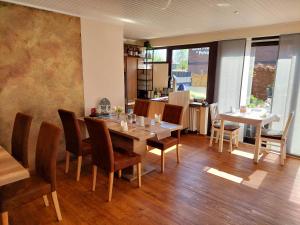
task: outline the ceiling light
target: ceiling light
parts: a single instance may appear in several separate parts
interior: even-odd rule
[[[120,21],[127,23],[137,23],[135,21],[130,19],[124,18],[119,18]]]
[[[216,6],[221,7],[228,7],[231,5],[228,3],[217,3]]]

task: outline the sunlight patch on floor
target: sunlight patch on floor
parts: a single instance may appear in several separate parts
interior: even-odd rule
[[[267,175],[267,172],[262,170],[257,170],[255,171],[249,176],[247,180],[245,178],[244,181],[243,180],[242,184],[252,188],[257,189],[260,187],[263,181]]]
[[[230,153],[232,154],[244,157],[249,159],[253,159],[254,158],[254,154],[249,152],[244,151],[236,149],[235,149]]]
[[[153,154],[158,155],[160,156],[161,154],[161,150],[156,148],[153,149],[149,151],[149,152]],[[176,149],[176,146],[173,146],[163,151],[166,153],[173,151],[177,150]],[[182,150],[180,148],[182,145],[183,144],[179,144],[179,151]]]
[[[261,170],[257,170],[255,171],[246,179],[243,178],[214,168],[208,167],[207,166],[204,170],[208,173],[222,178],[236,183],[239,183],[252,188],[257,189],[259,188],[266,177],[268,173],[265,171]]]
[[[232,181],[236,183],[242,183],[243,179],[243,178],[237,176],[221,171],[214,168],[206,168],[206,172],[210,174],[212,174],[219,177]]]
[[[299,192],[300,188],[300,168],[299,166],[296,176],[294,178],[294,183],[290,193],[289,201],[299,204],[300,204],[300,190]]]
[[[264,162],[274,163],[278,163],[278,161],[279,157],[280,157],[278,153],[274,152],[269,152],[263,159]]]

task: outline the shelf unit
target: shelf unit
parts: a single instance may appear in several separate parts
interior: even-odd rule
[[[138,59],[137,78],[137,97],[140,98],[144,99],[148,99],[149,94],[148,93],[153,90],[153,56],[154,50],[152,49],[146,49],[145,57],[144,58],[140,58]]]
[[[132,104],[137,97],[137,77],[138,59],[144,58],[144,47],[125,43],[124,46],[124,77],[125,105],[125,110],[127,113],[129,109],[132,109]]]

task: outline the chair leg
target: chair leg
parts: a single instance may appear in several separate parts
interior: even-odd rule
[[[43,195],[43,198],[45,206],[48,207],[49,205],[49,203],[47,195]]]
[[[285,158],[284,147],[285,149],[284,144],[285,143],[281,143],[280,146],[280,163],[283,167],[284,164]]]
[[[80,179],[81,168],[82,162],[82,156],[80,156],[78,157],[77,168],[77,172],[76,181],[79,181]]]
[[[65,173],[68,173],[69,169],[70,156],[70,152],[66,151],[66,158],[65,169]]]
[[[55,191],[53,192],[52,193],[52,198],[56,213],[58,221],[61,221],[62,219],[62,218],[61,214],[58,200],[56,191]]]
[[[110,172],[109,175],[108,186],[109,184],[108,189],[108,202],[110,202],[112,198],[113,183],[114,177],[114,172]]]
[[[9,225],[8,214],[7,210],[6,212],[2,212],[1,214],[2,218],[2,225]]]
[[[137,166],[137,170],[138,184],[139,189],[141,186],[141,163],[138,163]]]
[[[118,178],[121,178],[122,176],[122,170],[118,170]]]
[[[232,152],[233,146],[233,141],[232,143],[233,139],[233,135],[231,131],[230,133],[229,138],[230,139],[229,144],[229,152]]]
[[[163,150],[161,152],[161,173],[164,173],[164,168],[165,164],[164,166],[165,162],[165,154]]]
[[[236,131],[236,137],[235,135],[236,141],[236,143],[235,144],[237,148],[239,145],[239,133],[240,132]]]
[[[216,137],[215,143],[218,143],[219,142],[220,132],[221,131],[216,131],[216,135],[215,139]]]
[[[209,146],[211,147],[213,142],[214,134],[215,131],[213,126],[212,125],[211,132],[210,141]]]
[[[92,186],[92,191],[95,191],[96,184],[97,172],[97,166],[95,165],[93,165],[93,173],[92,177],[93,175]]]
[[[286,159],[286,143],[284,143],[284,159]]]
[[[176,147],[177,161],[177,163],[180,163],[179,148],[179,144],[177,144]]]

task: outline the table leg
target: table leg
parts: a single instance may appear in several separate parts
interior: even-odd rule
[[[224,132],[224,120],[221,120],[220,132],[219,136],[220,134],[219,147],[219,152],[222,152],[223,150],[223,146]]]
[[[256,126],[256,136],[255,145],[254,160],[255,163],[258,163],[259,159],[260,150],[261,146],[261,141],[260,143],[261,137],[260,139],[261,135],[261,126],[260,124]]]

